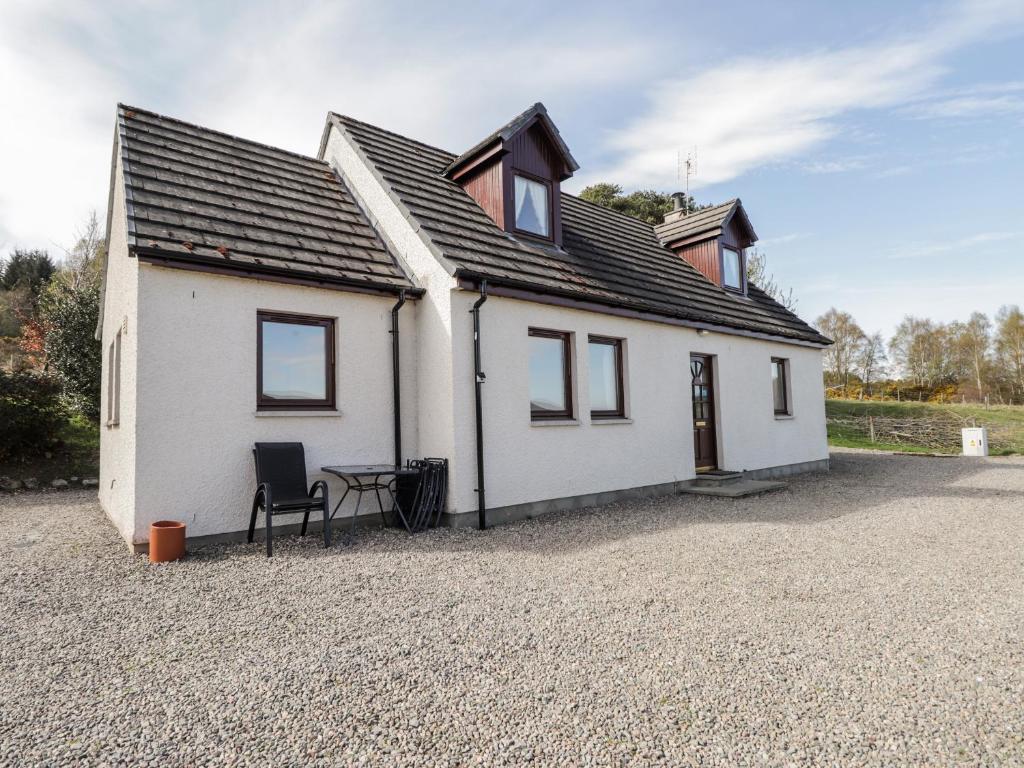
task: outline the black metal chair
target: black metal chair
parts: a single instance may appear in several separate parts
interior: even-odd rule
[[[308,488],[303,443],[256,443],[253,451],[258,485],[254,498],[248,533],[248,543],[253,541],[258,509],[265,511],[267,556],[272,557],[273,520],[274,515],[304,513],[300,535],[305,536],[310,512],[322,509],[324,524],[323,533],[325,547],[329,547],[331,538],[330,509],[327,484],[321,479]],[[316,496],[318,490],[322,495]]]

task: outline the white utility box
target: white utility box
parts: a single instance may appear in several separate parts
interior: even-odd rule
[[[962,428],[962,435],[963,455],[968,456],[988,456],[988,448],[987,429],[983,427],[977,428]]]

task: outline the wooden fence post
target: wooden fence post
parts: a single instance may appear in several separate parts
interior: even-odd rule
[[[874,423],[873,416],[869,416],[869,432],[870,442],[873,443],[875,442],[875,436]]]

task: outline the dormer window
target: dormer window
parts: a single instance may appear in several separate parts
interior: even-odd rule
[[[665,215],[664,223],[656,226],[655,231],[662,244],[682,258],[714,284],[728,291],[747,295],[749,285],[746,277],[747,249],[758,240],[740,200],[734,199],[724,203],[690,212],[677,197],[673,210]]]
[[[745,256],[744,250],[723,246],[722,284],[726,289],[742,292],[744,287],[744,278]]]
[[[549,239],[551,238],[551,224],[550,191],[549,184],[517,174],[515,178],[514,190],[515,204],[515,228],[523,232]]]
[[[478,204],[484,213],[504,232],[527,243],[541,239],[559,247],[562,242],[560,183],[571,177],[578,167],[542,104],[537,103],[457,158],[444,169],[443,175],[463,188]]]

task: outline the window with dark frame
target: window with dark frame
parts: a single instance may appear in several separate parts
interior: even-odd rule
[[[514,206],[515,228],[528,234],[548,239],[552,237],[551,191],[549,182],[524,175],[517,172],[514,177]]]
[[[288,409],[333,410],[335,405],[335,320],[330,318],[266,311],[258,311],[257,319],[257,408],[261,410]]]
[[[785,358],[771,358],[772,374],[772,384],[774,411],[776,416],[790,414],[790,408],[787,377],[787,362]]]
[[[625,417],[624,398],[624,381],[622,351],[622,339],[597,336],[590,336],[588,341],[591,411],[591,418],[595,420],[608,419],[620,419]]]
[[[573,418],[571,349],[570,333],[566,332],[529,328],[529,386],[531,417],[533,421],[556,420],[568,420]]]
[[[741,292],[744,290],[745,268],[744,252],[724,245],[722,251],[722,279],[723,287],[732,290]]]

